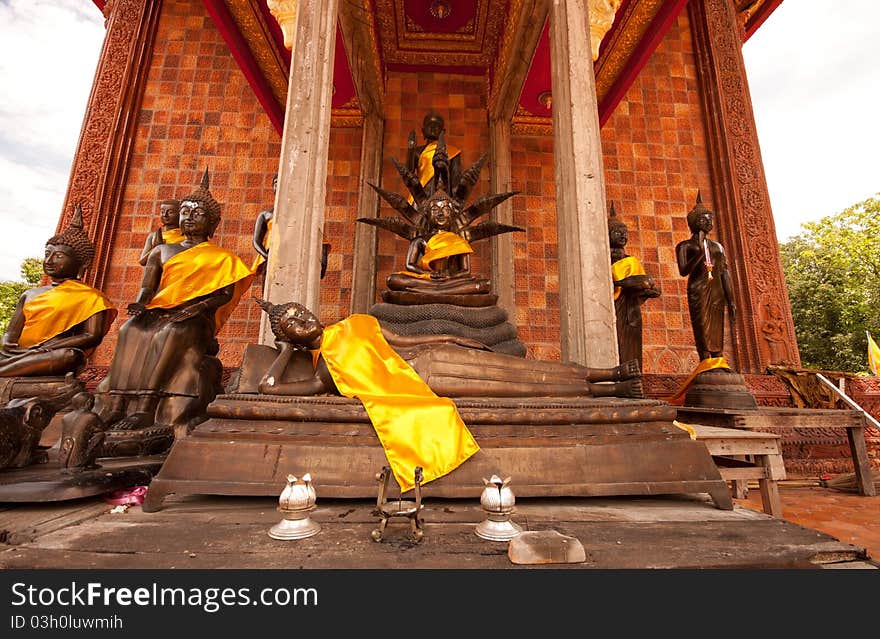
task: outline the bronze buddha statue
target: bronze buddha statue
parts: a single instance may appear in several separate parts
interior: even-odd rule
[[[120,328],[116,347],[108,374],[96,388],[96,410],[108,427],[106,446],[112,454],[143,454],[170,445],[175,430],[183,431],[205,419],[204,410],[221,389],[222,366],[216,356],[220,347],[215,337],[253,278],[253,272],[238,256],[210,241],[220,221],[220,205],[209,192],[207,169],[200,187],[180,202],[180,226],[185,239],[178,244],[160,244],[149,254],[138,298],[126,308],[131,317]],[[124,434],[137,432],[146,433],[144,442]]]
[[[3,336],[0,351],[0,377],[62,376],[70,372],[77,374],[85,365],[87,358],[101,342],[109,329],[117,313],[109,299],[100,291],[80,281],[81,274],[91,263],[96,250],[83,229],[82,210],[78,204],[69,228],[47,240],[42,269],[51,282],[47,285],[34,287],[23,292],[18,301],[7,329]]]

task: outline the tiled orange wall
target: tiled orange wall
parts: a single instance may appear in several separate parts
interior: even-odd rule
[[[521,192],[513,198],[513,225],[526,229],[525,233],[513,232],[515,318],[511,321],[517,326],[519,339],[527,345],[527,357],[545,360],[559,360],[561,356],[560,347],[559,281],[553,140],[551,136],[512,135],[511,140],[511,164],[512,190]]]
[[[482,76],[456,75],[425,72],[391,72],[386,80],[386,120],[381,187],[408,196],[408,192],[391,160],[391,156],[405,165],[408,133],[412,130],[416,132],[417,145],[424,143],[421,132],[422,120],[429,111],[435,110],[445,119],[447,143],[461,149],[462,169],[467,170],[485,152],[489,150],[488,128],[486,114],[486,79]],[[381,292],[387,289],[385,280],[391,272],[404,269],[408,242],[388,231],[378,229],[377,301],[381,301]],[[475,253],[471,261],[471,271],[475,274],[488,277],[488,256],[489,240],[483,240],[473,246]],[[489,192],[489,168],[487,164],[482,171],[481,180],[474,188],[468,203]],[[380,210],[380,216],[394,216],[398,213],[383,201]]]
[[[698,188],[702,190],[703,200],[711,206],[710,180],[702,110],[698,92],[689,26],[684,11],[602,129],[601,135],[607,200],[615,203],[617,214],[629,227],[628,253],[637,256],[662,290],[662,297],[646,301],[643,309],[645,373],[688,374],[697,363],[686,303],[686,281],[678,275],[673,246],[689,236],[685,215],[692,206]],[[523,193],[514,200],[514,224],[528,228],[526,234],[514,234],[516,323],[520,338],[528,345],[530,358],[560,359],[558,255],[553,144],[551,136],[514,135],[511,139],[513,188]]]
[[[686,297],[686,279],[678,275],[674,246],[690,236],[685,215],[692,208],[699,188],[706,206],[712,207],[711,181],[703,115],[698,90],[692,41],[686,11],[682,13],[602,130],[602,138],[607,200],[615,203],[617,215],[629,228],[628,252],[639,258],[662,292],[661,297],[647,300],[643,306],[644,369],[649,373],[683,374],[691,371],[698,362],[689,320]]]
[[[361,159],[362,129],[358,128],[332,128],[330,137],[324,233],[324,240],[331,245],[325,277],[321,282],[320,317],[325,324],[336,322],[348,316],[350,309],[352,279],[354,264],[354,240],[357,224],[356,219],[363,215],[358,209],[358,189]]]
[[[171,197],[184,197],[197,189],[204,167],[209,168],[211,193],[222,205],[222,220],[212,240],[238,254],[250,265],[255,255],[252,245],[253,224],[258,212],[273,205],[272,176],[277,172],[282,139],[269,120],[202,4],[181,0],[165,0],[160,18],[155,48],[141,109],[126,187],[108,270],[106,292],[121,311],[119,318],[91,362],[102,367],[110,363],[119,326],[128,318],[123,309],[138,295],[143,269],[137,262],[147,234],[158,226],[158,201]],[[360,156],[360,129],[331,130],[326,238],[333,245],[322,297],[322,316],[329,313],[331,322],[347,313],[350,284],[352,231],[346,236],[346,216],[355,217]],[[261,295],[262,283],[257,280],[217,337],[221,346],[220,357],[225,367],[236,367],[247,344],[258,340],[261,311],[252,298]]]

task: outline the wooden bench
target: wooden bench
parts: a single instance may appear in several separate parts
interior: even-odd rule
[[[697,441],[702,441],[706,446],[724,480],[733,483],[757,480],[761,495],[764,512],[774,517],[783,517],[777,481],[786,479],[785,469],[779,444],[779,436],[772,433],[727,428],[684,422],[694,430]]]
[[[755,409],[734,409],[679,407],[676,418],[681,422],[757,431],[785,428],[846,428],[859,494],[866,496],[876,495],[865,439],[866,418],[860,410],[762,407]]]

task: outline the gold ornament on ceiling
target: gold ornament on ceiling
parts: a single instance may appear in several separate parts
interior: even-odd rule
[[[284,45],[288,50],[292,50],[293,40],[293,32],[296,20],[296,0],[267,0],[267,5],[271,14],[275,17],[282,31],[284,38]]]
[[[450,3],[445,0],[435,0],[430,4],[429,10],[432,16],[441,20],[447,18],[451,13],[451,8]]]
[[[592,56],[594,62],[599,58],[599,50],[602,40],[613,24],[616,13],[621,4],[622,0],[588,0]]]

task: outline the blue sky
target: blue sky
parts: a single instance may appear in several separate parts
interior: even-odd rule
[[[836,213],[880,191],[880,129],[877,112],[880,101],[880,3],[876,0],[785,0],[743,48],[778,239],[782,241],[799,232],[801,223]],[[45,242],[53,233],[64,199],[73,156],[104,35],[103,18],[92,0],[0,0],[0,140],[0,280],[19,280],[19,265],[24,258],[41,256]]]

